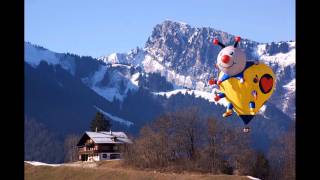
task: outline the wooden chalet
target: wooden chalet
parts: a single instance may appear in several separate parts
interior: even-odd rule
[[[77,145],[78,149],[79,159],[81,161],[96,161],[112,159],[122,159],[121,155],[120,150],[121,147],[128,143],[132,143],[131,141],[124,132],[100,131],[96,132],[92,132],[86,131],[83,135],[79,141]]]

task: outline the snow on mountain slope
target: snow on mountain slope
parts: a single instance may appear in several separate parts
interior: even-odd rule
[[[274,44],[261,44],[256,47],[256,51],[252,53],[260,60],[266,64],[270,66],[276,74],[277,77],[276,88],[271,100],[277,107],[287,114],[292,118],[295,119],[295,70],[296,64],[295,59],[295,42],[283,42],[278,44],[272,43]],[[273,50],[278,48],[278,51]],[[275,48],[269,48],[273,46]],[[275,51],[272,53],[270,52]]]
[[[148,40],[143,51],[143,56],[140,56],[139,63],[133,64],[131,59],[136,56],[133,51],[129,52],[130,56],[125,57],[121,56],[122,59],[125,59],[125,63],[142,68],[143,72],[148,73],[158,73],[165,77],[167,81],[172,83],[175,89],[188,88],[195,90],[207,92],[208,86],[207,81],[213,74],[213,65],[216,60],[216,56],[220,50],[218,47],[213,46],[211,41],[213,37],[220,37],[226,45],[233,41],[234,36],[224,32],[210,28],[194,28],[185,23],[166,21],[155,27],[151,36]],[[281,86],[275,90],[275,97],[273,101],[277,106],[285,112],[292,115],[293,108],[288,107],[287,103],[293,99],[293,94],[286,90],[283,86],[295,78],[295,42],[259,43],[243,38],[239,46],[245,49],[248,59],[257,59],[262,61],[272,67],[277,76],[277,86]],[[112,54],[103,58],[111,62],[115,55]],[[284,93],[289,94],[286,98],[290,100],[283,100],[280,96]]]
[[[286,88],[288,91],[295,92],[296,85],[295,84],[295,79],[292,80],[287,84],[282,87]]]
[[[131,59],[128,55],[125,57],[121,56],[125,63],[128,63],[137,66],[141,66],[146,73],[153,72],[157,72],[166,77],[168,81],[179,87],[185,87],[200,90],[204,90],[206,87],[207,81],[213,73],[213,65],[216,60],[216,56],[220,49],[214,46],[211,41],[213,37],[220,37],[227,44],[233,41],[234,36],[221,31],[216,30],[212,28],[193,28],[184,23],[166,21],[156,26],[151,36],[144,47],[145,55],[140,58],[142,64],[133,64]],[[279,66],[284,67],[295,63],[295,42],[282,42],[277,44],[289,44],[289,52],[274,54],[270,55],[270,51],[274,49],[276,45],[263,44],[248,40],[244,38],[240,45],[245,48],[249,59],[257,58],[266,62],[272,66]],[[115,53],[101,58],[102,59],[114,59]],[[129,54],[134,57],[132,50]],[[108,62],[113,62],[109,60]]]
[[[95,86],[98,82],[102,81],[107,70],[107,67],[105,66],[101,66],[98,71],[95,72],[91,79],[91,81],[90,81],[93,86]]]
[[[289,52],[285,53],[278,53],[274,55],[271,55],[267,54],[265,48],[266,48],[266,44],[260,44],[262,45],[258,45],[256,54],[258,55],[259,60],[263,61],[263,62],[267,63],[271,66],[273,66],[277,65],[281,67],[283,70],[283,68],[288,66],[295,65],[295,46],[293,45],[291,45],[292,49]],[[281,70],[280,68],[278,71]]]
[[[120,64],[127,61],[120,61],[121,58],[126,58],[127,54],[113,59],[109,57],[109,60],[113,62],[111,65],[102,63],[98,65],[97,70],[89,72],[87,76],[81,77],[82,82],[93,90],[98,94],[106,99],[111,102],[115,98],[122,101],[126,94],[128,90],[136,90],[138,87],[138,79],[139,75],[137,74],[132,78],[130,73],[131,69],[131,65]],[[25,42],[25,62],[31,65],[32,67],[37,68],[37,67],[41,61],[45,61],[50,65],[59,65],[75,76],[76,71],[78,71],[78,75],[82,71],[88,71],[88,68],[79,67],[84,60],[80,57],[76,60],[77,57],[67,54],[59,53],[55,53],[47,49]],[[96,59],[90,58],[94,61]],[[136,56],[137,62],[140,60],[138,60]],[[115,56],[115,54],[111,56]],[[90,64],[86,64],[86,66]]]
[[[109,56],[100,58],[98,59],[108,64],[109,63],[114,64],[118,64],[120,63],[125,64],[127,63],[127,59],[125,54],[115,53],[110,54]]]
[[[147,73],[154,72],[161,72],[165,71],[165,67],[156,60],[158,59],[155,59],[151,56],[150,55],[146,55],[143,61],[142,62],[143,67],[145,72]]]
[[[74,59],[71,57],[64,54],[56,53],[44,48],[40,47],[41,46],[32,45],[31,43],[25,42],[24,47],[24,53],[25,51],[24,57],[24,61],[31,65],[32,67],[36,67],[40,64],[41,60],[46,62],[50,65],[55,65],[59,64],[63,68],[67,70],[72,74],[74,75],[75,71]]]
[[[210,102],[214,102],[215,104],[219,104],[225,107],[227,107],[228,103],[226,99],[225,98],[221,99],[217,102],[214,99],[214,94],[216,90],[217,89],[212,89],[212,92],[201,91],[197,90],[183,89],[174,89],[176,90],[165,92],[153,92],[153,94],[157,95],[166,96],[166,98],[170,98],[173,95],[180,93],[184,95],[186,94],[190,95],[194,95],[197,98],[202,98],[207,100]],[[269,118],[265,116],[265,111],[267,107],[266,105],[263,105],[258,113],[259,114],[263,115],[264,117],[268,119]]]
[[[149,73],[158,73],[165,77],[168,81],[173,83],[177,88],[184,87],[189,87],[189,88],[193,87],[193,83],[190,76],[185,76],[177,73],[173,70],[171,70],[164,65],[163,65],[156,59],[149,55],[146,55],[144,60],[142,62],[144,72]],[[199,87],[203,88],[204,86],[205,85],[201,83],[196,85]]]
[[[101,88],[95,86],[91,88],[95,91],[95,92],[103,97],[109,101],[112,102],[114,98],[115,98],[121,101],[123,100],[124,96],[123,96],[120,94],[118,89],[116,88],[109,87]]]
[[[176,90],[165,92],[154,92],[153,94],[157,95],[166,96],[168,98],[169,98],[173,95],[180,93],[185,95],[186,94],[192,95],[193,94],[196,96],[194,97],[200,98],[198,97],[208,100],[210,102],[214,102],[216,104],[220,104],[226,106],[227,106],[227,101],[224,99],[219,100],[221,101],[215,102],[214,99],[214,88],[212,92],[199,91],[199,90],[181,89],[174,89]]]
[[[136,54],[143,54],[140,58],[138,63],[133,64],[131,59],[137,55],[132,51],[128,53],[126,58],[122,57],[126,63],[141,68],[143,73],[158,73],[165,78],[168,82],[172,83],[175,89],[187,88],[195,90],[207,92],[208,87],[207,80],[214,75],[214,70],[213,66],[220,48],[212,44],[213,37],[217,37],[221,39],[223,43],[228,44],[233,43],[234,35],[211,28],[195,28],[185,23],[165,21],[163,23],[156,25],[143,50]],[[294,93],[290,93],[284,86],[295,78],[295,41],[271,43],[260,43],[243,38],[238,47],[245,50],[248,60],[259,60],[272,67],[277,76],[276,89],[271,101],[280,109],[292,117],[295,108],[286,104],[292,101],[295,97]],[[115,55],[111,54],[109,58],[107,55],[104,59],[111,59]],[[282,96],[288,93],[287,97],[288,101],[284,100]]]
[[[94,107],[103,114],[105,115],[114,121],[118,122],[125,125],[129,127],[129,126],[133,125],[133,122],[126,120],[123,119],[119,117],[115,116],[114,116],[111,114],[106,112],[99,108],[95,106]]]
[[[81,78],[84,83],[100,95],[109,101],[113,101],[114,97],[122,101],[125,97],[128,90],[136,90],[139,86],[139,77],[144,74],[153,73],[157,73],[164,77],[176,89],[187,88],[208,93],[208,79],[214,75],[214,66],[220,47],[212,45],[212,39],[216,37],[220,38],[223,43],[228,44],[233,43],[234,36],[225,32],[211,28],[195,28],[185,23],[169,21],[165,21],[155,26],[143,49],[136,48],[127,53],[115,53],[95,59],[106,64],[100,64],[98,69]],[[271,100],[277,107],[292,117],[295,107],[289,105],[295,98],[294,90],[290,90],[285,86],[295,78],[295,42],[261,43],[243,38],[239,45],[240,48],[244,49],[249,60],[257,59],[271,66],[277,76],[276,90]],[[60,54],[38,48],[26,43],[26,53],[25,58],[28,63],[36,65],[42,58],[52,64],[61,64],[71,72],[75,69],[73,59],[61,61]],[[286,95],[285,99],[282,94]]]
[[[139,75],[140,74],[135,74],[134,78],[129,74],[129,70],[127,66],[123,66],[119,65],[120,66],[113,66],[109,68],[105,66],[101,66],[99,70],[95,72],[93,76],[91,78],[83,80],[88,83],[89,87],[90,87],[96,92],[103,97],[109,101],[112,102],[114,98],[115,98],[121,101],[126,97],[126,93],[130,90],[137,90],[138,88],[138,83],[137,79]],[[108,82],[109,83],[102,85],[101,83],[106,77]],[[105,76],[107,75],[108,77]]]
[[[282,110],[285,112],[290,112],[290,115],[291,113],[293,118],[297,117],[296,116],[295,109],[296,108],[292,109],[292,106],[295,106],[295,92],[296,87],[295,83],[295,79],[293,79],[287,84],[283,86],[286,91],[286,94],[285,92],[282,104]]]
[[[138,87],[139,82],[138,78],[139,80],[140,73],[139,72],[134,74],[133,74],[130,79],[131,83],[137,87]]]
[[[141,65],[142,60],[145,58],[145,51],[139,48],[135,48],[137,49],[132,49],[130,52],[126,53],[113,53],[107,56],[103,56],[98,58],[97,59],[106,63],[107,64],[131,64],[137,66],[137,65]]]
[[[29,43],[25,43],[24,50],[25,54],[24,57],[26,62],[27,62],[34,67],[35,66],[39,65],[40,61],[44,60],[45,61],[49,63],[47,64],[58,64],[59,62],[59,58],[58,54],[43,48],[39,47],[37,47]]]

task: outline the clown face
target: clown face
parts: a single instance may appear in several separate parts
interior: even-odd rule
[[[217,60],[217,66],[221,71],[230,76],[236,75],[244,70],[246,63],[246,57],[244,52],[240,49],[238,49],[233,46],[226,46],[228,47],[223,48],[218,55]]]

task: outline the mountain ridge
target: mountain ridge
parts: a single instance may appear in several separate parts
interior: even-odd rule
[[[157,25],[147,42],[144,48],[135,48],[127,53],[117,53],[98,58],[67,53],[56,53],[40,46],[25,41],[25,115],[45,124],[49,130],[59,133],[63,136],[70,133],[81,133],[88,129],[90,121],[98,110],[111,118],[114,130],[121,130],[133,135],[137,135],[141,127],[165,113],[177,111],[189,107],[198,107],[201,115],[205,118],[212,117],[226,124],[241,129],[243,124],[235,114],[226,120],[222,118],[222,114],[225,110],[226,102],[213,102],[213,93],[216,89],[208,85],[208,79],[216,73],[213,67],[220,48],[212,44],[212,37],[223,39],[226,44],[233,43],[234,36],[221,31],[217,32],[209,28],[194,28],[185,24],[181,28],[179,23],[167,22]],[[272,42],[268,44],[260,43],[243,38],[239,45],[246,53],[248,57],[256,58],[272,67],[273,71],[277,74],[277,83],[275,92],[271,98],[251,122],[252,130],[251,136],[255,147],[264,150],[268,149],[271,142],[286,131],[295,118],[295,42]]]
[[[158,73],[165,77],[167,81],[172,83],[177,88],[187,88],[204,91],[210,90],[207,83],[208,79],[216,73],[213,67],[215,63],[217,55],[221,47],[213,46],[212,39],[217,36],[223,43],[228,44],[232,43],[235,36],[222,31],[216,30],[212,28],[194,28],[184,23],[183,24],[169,21],[164,21],[163,23],[156,25],[151,35],[148,39],[144,48],[130,51],[127,56],[124,53],[116,57],[117,61],[108,61],[110,56],[97,58],[106,63],[121,63],[141,67],[147,73]],[[244,49],[248,59],[261,61],[272,67],[277,76],[277,86],[274,94],[275,98],[271,99],[274,104],[294,119],[295,117],[295,107],[289,106],[287,102],[295,102],[295,96],[293,90],[294,86],[290,89],[284,88],[291,82],[295,82],[295,41],[284,41],[264,43],[259,43],[242,37],[239,47]],[[290,94],[284,100],[281,94],[286,94]],[[115,56],[118,54],[111,54]],[[120,57],[126,57],[123,59]]]

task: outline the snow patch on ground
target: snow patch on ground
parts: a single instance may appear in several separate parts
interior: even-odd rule
[[[52,166],[57,167],[55,166],[60,166],[63,164],[51,164],[35,161],[23,161],[26,163],[36,166]]]
[[[112,120],[120,123],[125,125],[129,127],[129,126],[133,125],[133,122],[126,120],[123,119],[119,117],[111,115],[111,114],[104,111],[96,106],[94,106],[95,108],[103,114],[107,116],[112,119]]]
[[[255,180],[261,180],[261,179],[250,176],[246,176],[250,179]]]

